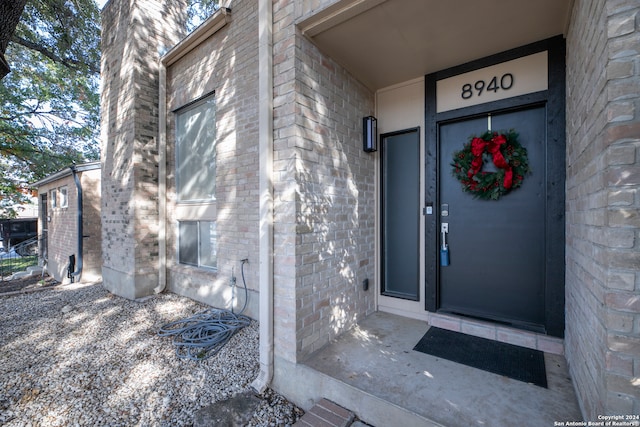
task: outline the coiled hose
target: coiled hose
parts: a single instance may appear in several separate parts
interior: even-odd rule
[[[243,259],[241,265],[242,276],[245,295],[245,301],[242,310],[237,314],[231,310],[212,308],[203,311],[187,318],[169,323],[161,327],[158,332],[158,336],[174,336],[173,343],[176,348],[176,354],[179,358],[197,361],[203,360],[213,356],[219,352],[234,334],[251,323],[251,319],[243,314],[247,304],[248,294],[244,274],[244,265],[248,260]]]

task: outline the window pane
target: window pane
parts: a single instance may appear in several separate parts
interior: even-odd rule
[[[188,221],[190,222],[179,222],[179,253],[178,255],[180,263],[198,266],[198,229],[197,222]]]
[[[64,208],[68,207],[68,200],[67,187],[62,187],[59,189],[60,195],[60,207]]]
[[[215,222],[207,221],[200,221],[200,262],[202,266],[213,268],[217,268],[217,247],[216,224]]]
[[[214,99],[210,98],[184,111],[179,112],[177,116],[176,155],[176,171],[178,200],[182,201],[193,200],[215,200],[215,178],[216,174],[215,143],[215,118]]]
[[[50,196],[51,202],[51,206],[52,208],[56,208],[57,207],[57,203],[56,190],[51,190],[50,195],[51,193],[51,198]]]

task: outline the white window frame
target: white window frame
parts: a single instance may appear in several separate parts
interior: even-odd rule
[[[52,209],[56,209],[58,207],[57,204],[57,188],[56,190],[55,188],[50,190],[50,199],[51,207]]]
[[[175,211],[176,227],[176,259],[178,264],[217,272],[217,263],[218,239],[216,225],[217,212],[215,192],[216,170],[216,118],[214,93],[212,92],[174,111],[175,117],[175,181],[176,203]]]
[[[63,186],[58,189],[60,196],[60,207],[63,208],[68,208],[68,188],[67,186]]]
[[[180,264],[213,270],[217,270],[217,229],[215,221],[199,220],[184,220],[178,222],[178,261]],[[195,228],[196,240],[192,243],[194,247],[184,248],[190,243],[185,241],[186,237],[183,231],[183,227],[188,225]],[[186,255],[188,251],[195,252],[195,254]],[[208,242],[204,239],[208,236]]]

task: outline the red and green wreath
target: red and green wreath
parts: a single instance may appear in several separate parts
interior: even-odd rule
[[[527,150],[519,144],[517,139],[518,134],[511,129],[508,133],[503,133],[487,131],[479,137],[471,136],[469,142],[464,145],[463,149],[454,153],[452,162],[453,174],[462,185],[463,191],[473,194],[477,198],[485,200],[497,200],[502,196],[521,186],[525,175],[530,172],[527,155]],[[485,162],[492,162],[495,167],[493,171],[482,170]]]

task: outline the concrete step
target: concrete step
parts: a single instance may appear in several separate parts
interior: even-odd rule
[[[324,398],[316,403],[310,410],[306,412],[304,416],[295,423],[293,427],[347,427],[351,425],[355,417],[354,413]]]

